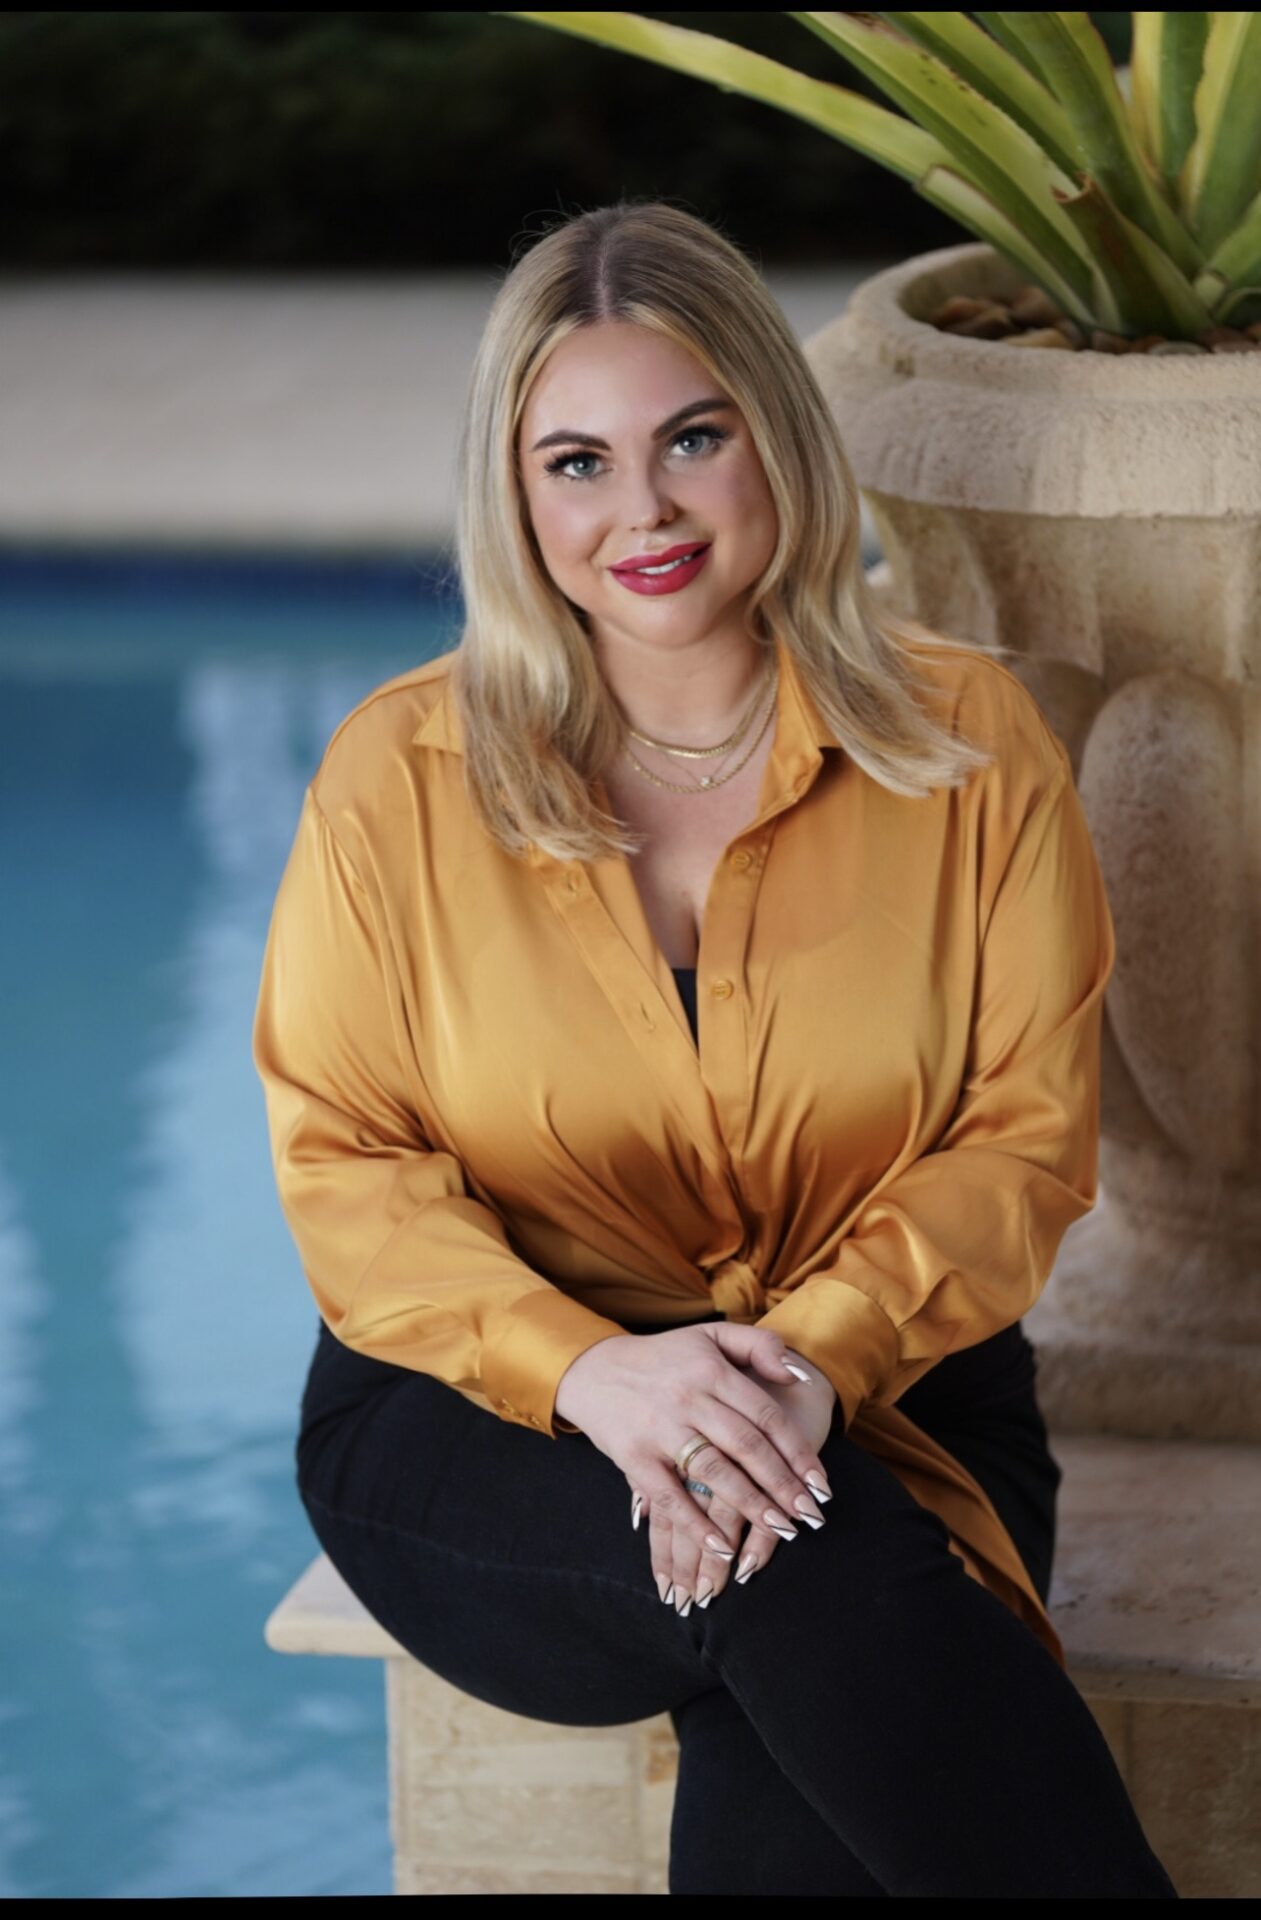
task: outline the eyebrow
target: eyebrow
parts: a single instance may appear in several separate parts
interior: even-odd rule
[[[654,430],[653,439],[665,438],[676,428],[688,419],[700,413],[734,406],[734,402],[726,397],[716,396],[691,402],[673,413]],[[536,451],[558,444],[574,444],[606,451],[610,451],[608,442],[598,436],[562,429],[549,433],[536,442],[531,450]]]

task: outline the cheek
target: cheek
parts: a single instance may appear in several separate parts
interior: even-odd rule
[[[709,508],[716,526],[724,526],[743,535],[746,548],[752,542],[760,546],[773,543],[777,532],[777,517],[772,496],[761,464],[754,459],[730,463],[721,473],[715,472]]]
[[[562,483],[541,490],[531,489],[527,499],[531,520],[540,549],[549,566],[559,569],[576,564],[588,557],[597,541],[596,515],[592,502],[583,496],[581,486]]]

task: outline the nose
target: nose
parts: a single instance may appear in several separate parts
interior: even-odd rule
[[[668,476],[654,472],[650,466],[637,473],[628,474],[620,504],[629,529],[636,532],[667,524],[676,516],[677,508],[670,495]]]

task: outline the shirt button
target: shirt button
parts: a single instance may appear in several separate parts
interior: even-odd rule
[[[729,979],[721,978],[713,982],[710,990],[712,995],[717,998],[724,999],[731,996],[734,990],[733,984]]]
[[[745,871],[752,863],[753,857],[751,852],[746,849],[739,849],[732,854],[732,865],[736,870]]]

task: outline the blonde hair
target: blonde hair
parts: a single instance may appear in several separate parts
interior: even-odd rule
[[[624,745],[626,723],[597,665],[584,616],[549,578],[530,525],[518,474],[516,435],[530,385],[553,349],[577,328],[614,318],[651,328],[689,349],[741,409],[765,470],[780,524],[775,552],[749,600],[749,636],[766,647],[779,635],[819,711],[852,759],[884,787],[913,798],[965,782],[993,757],[932,719],[914,690],[923,687],[894,616],[877,612],[862,567],[859,493],[832,414],[790,326],[748,258],[709,224],[663,201],[622,201],[568,218],[532,246],[510,270],[493,303],[473,367],[460,445],[455,545],[467,616],[449,682],[464,735],[464,778],[469,799],[490,835],[510,853],[534,843],[555,858],[596,860],[641,849],[643,837],[599,808],[590,785]],[[965,643],[932,633],[932,644],[972,651]]]

